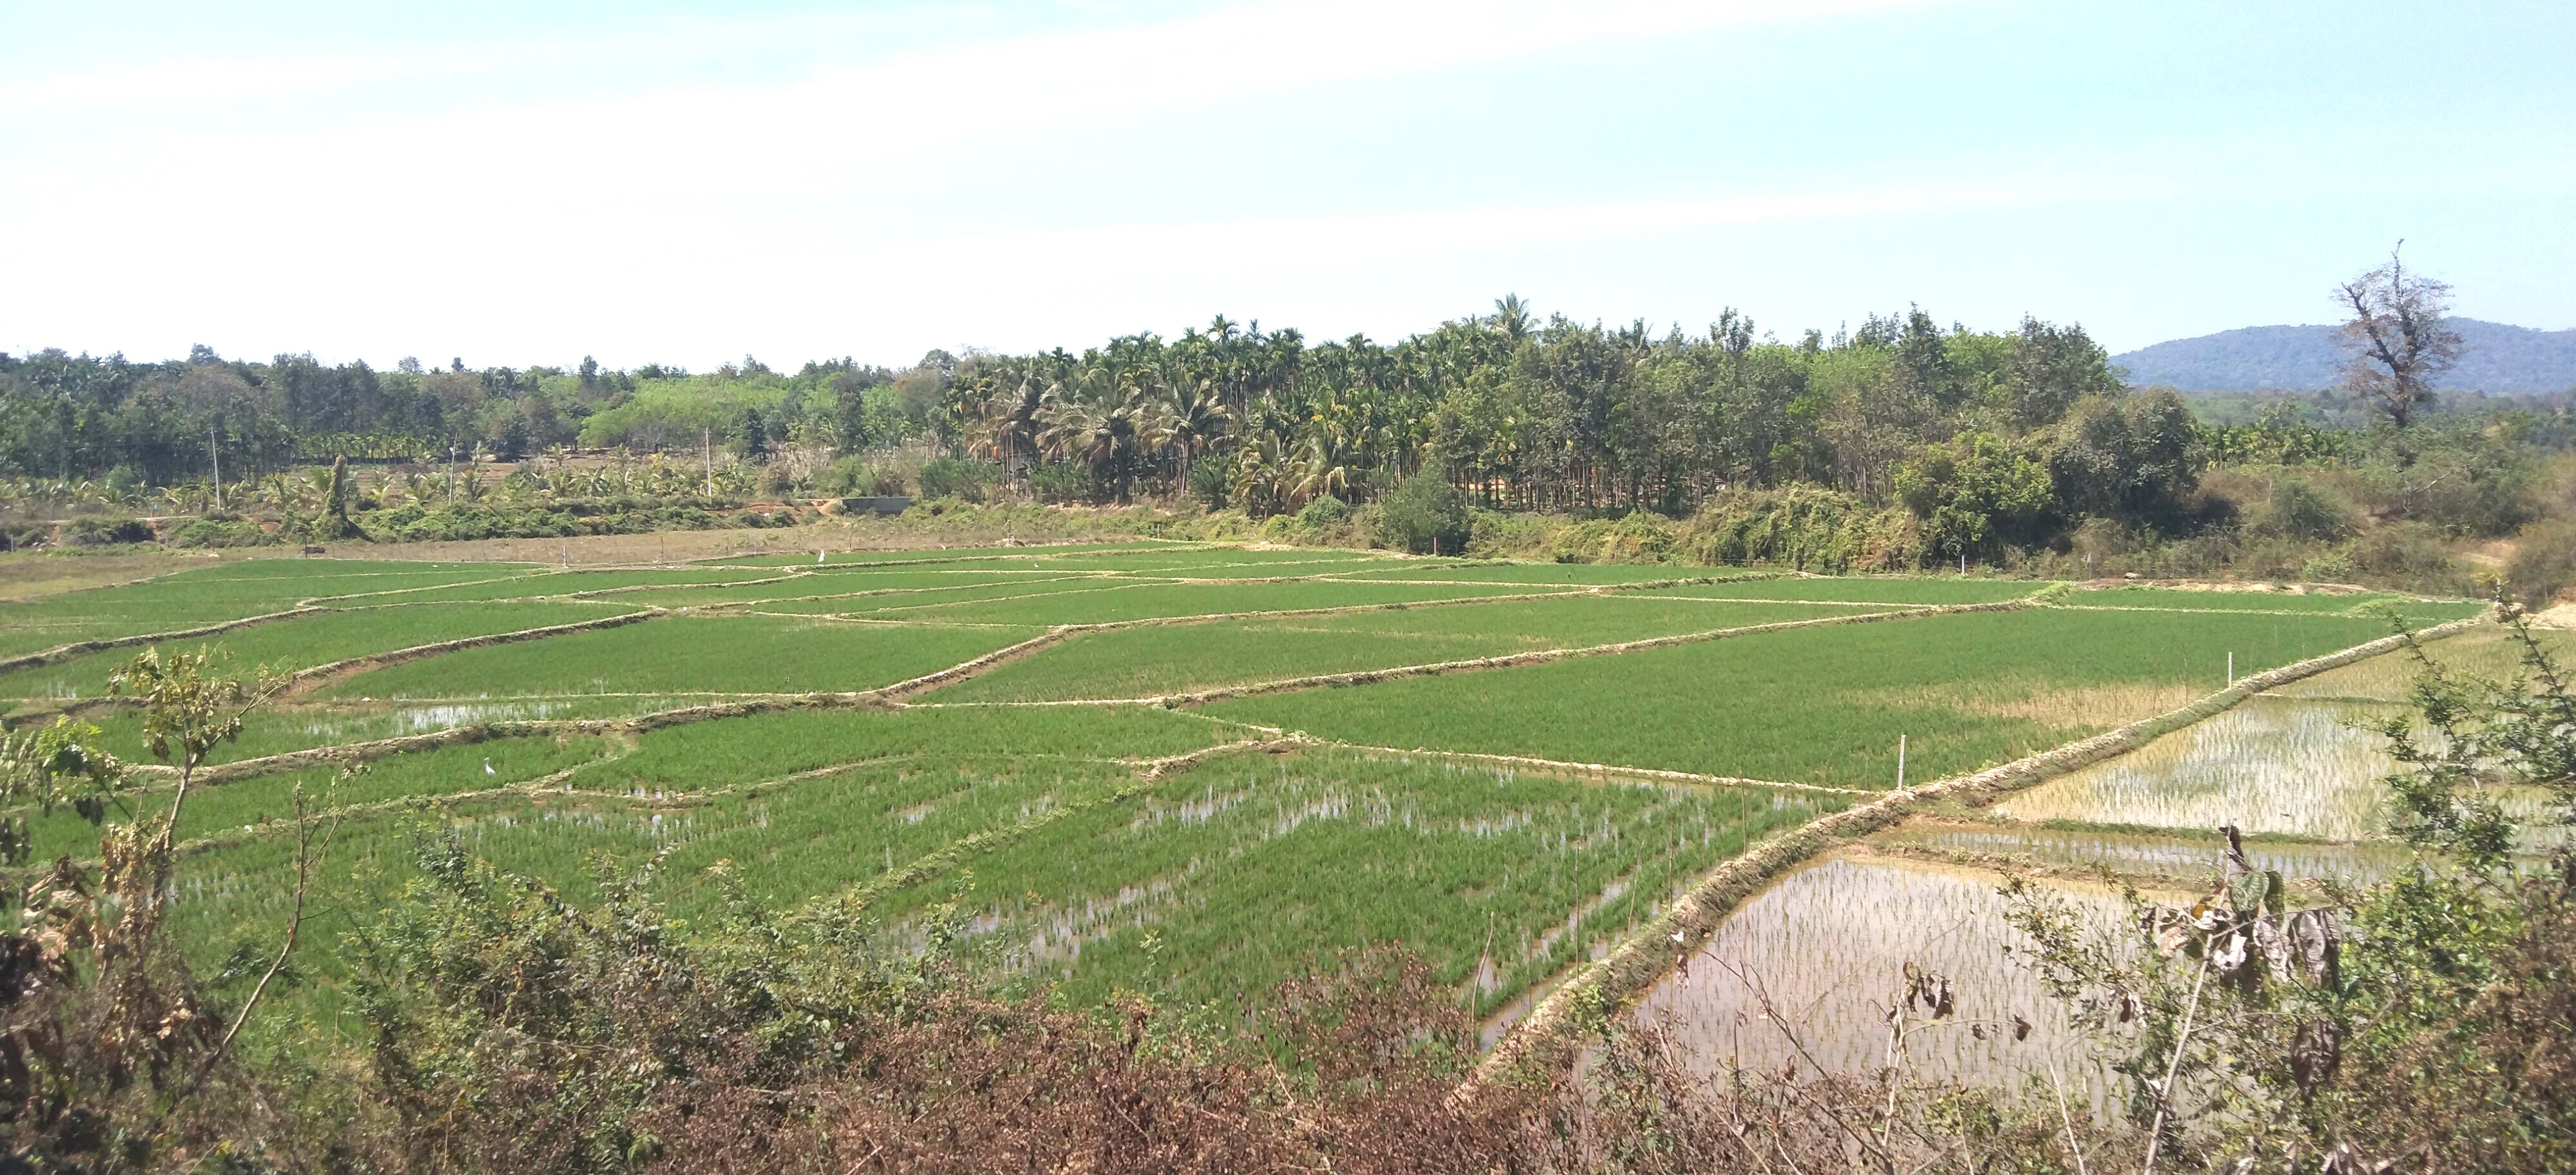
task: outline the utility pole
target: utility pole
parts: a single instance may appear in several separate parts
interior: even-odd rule
[[[1903,790],[1906,771],[1907,743],[1907,736],[1900,733],[1899,753],[1898,757],[1896,787],[1899,791]]]
[[[711,442],[711,427],[702,426],[702,456],[705,462],[705,497],[713,500]]]
[[[220,512],[223,508],[222,485],[220,469],[219,450],[217,444],[216,421],[210,416],[209,423],[209,449],[212,472],[213,495],[216,510]]]

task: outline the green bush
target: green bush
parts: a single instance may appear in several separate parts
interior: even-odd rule
[[[149,542],[156,538],[149,524],[132,517],[113,517],[103,518],[83,517],[64,522],[60,529],[61,539],[66,545],[88,547]]]
[[[1309,503],[1298,512],[1296,519],[1299,525],[1311,528],[1337,525],[1348,520],[1350,516],[1350,509],[1347,503],[1336,497],[1322,496]]]
[[[227,548],[271,545],[283,541],[280,537],[265,530],[256,523],[235,516],[210,514],[181,524],[173,528],[168,537],[171,545],[184,548]]]
[[[999,478],[1000,468],[992,463],[974,461],[948,456],[939,456],[924,464],[919,471],[918,480],[921,496],[928,498],[960,498],[970,502],[983,501],[985,488]]]
[[[2257,513],[2251,528],[2258,533],[2293,539],[2335,542],[2351,536],[2359,528],[2354,508],[2338,496],[2302,478],[2284,477],[2274,480],[2269,495]]]
[[[1377,531],[1389,541],[1413,552],[1463,554],[1471,526],[1465,500],[1440,469],[1427,468],[1404,480],[1378,504]]]

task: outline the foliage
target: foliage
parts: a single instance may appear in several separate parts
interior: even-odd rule
[[[1471,524],[1465,500],[1448,479],[1445,469],[1427,468],[1405,479],[1379,503],[1376,527],[1382,537],[1411,552],[1463,553]]]
[[[60,541],[73,546],[92,547],[153,541],[155,536],[151,527],[142,521],[131,517],[115,518],[80,517],[64,522],[60,528]]]
[[[2122,943],[2080,933],[2061,903],[2023,884],[2015,917],[2050,983],[2119,1056],[2131,1121],[2180,1168],[2233,1163],[2370,1171],[2391,1160],[2467,1170],[2542,1171],[2565,1166],[2576,1131],[2576,1066],[2567,1062],[2576,1037],[2567,945],[2576,923],[2576,865],[2562,849],[2543,867],[2516,851],[2527,840],[2498,801],[2499,788],[2540,788],[2552,797],[2545,824],[2561,829],[2576,818],[2576,706],[2558,665],[2510,603],[2503,617],[2521,651],[2521,668],[2509,682],[2462,680],[2409,640],[2418,671],[2410,714],[2389,718],[2382,729],[2402,770],[2390,777],[2392,830],[2423,853],[2394,879],[2360,890],[2327,889],[2327,902],[2293,910],[2283,877],[2247,865],[2233,828],[2210,895],[2181,911],[2139,900],[2138,940]]]

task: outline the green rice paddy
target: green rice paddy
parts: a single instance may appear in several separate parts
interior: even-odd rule
[[[2242,675],[2384,636],[2383,601],[2425,621],[2474,613],[2469,603],[2137,589],[2071,593],[2034,582],[1948,577],[1801,577],[1735,569],[1529,564],[1279,548],[1125,542],[1072,547],[770,555],[673,567],[570,571],[535,565],[284,559],[214,565],[146,582],[0,606],[0,654],[214,624],[318,603],[315,613],[170,643],[221,650],[228,665],[303,668],[425,644],[643,612],[628,625],[463,648],[310,682],[253,717],[217,763],[457,729],[446,746],[375,754],[351,777],[330,766],[252,764],[189,795],[175,924],[203,961],[272,937],[291,888],[293,794],[337,819],[325,920],[301,939],[309,982],[277,1015],[308,1015],[335,1003],[336,943],[400,893],[422,844],[445,837],[587,901],[600,859],[632,865],[659,854],[657,883],[682,919],[713,911],[715,865],[783,917],[851,918],[899,943],[952,907],[998,968],[1082,1002],[1130,989],[1193,1003],[1248,1003],[1330,950],[1392,940],[1408,944],[1480,1014],[1512,1008],[1628,935],[1701,876],[1754,842],[1836,809],[1893,782],[1900,735],[1913,782],[1969,771],[2185,704]],[[96,697],[125,647],[0,674],[13,726],[74,710],[118,756],[147,760],[130,704]],[[1329,688],[1293,687],[1196,707],[1119,701],[1534,652],[1550,660]],[[25,811],[37,860],[95,855],[96,831],[76,814]],[[1764,781],[1702,784],[1465,755],[1511,756]],[[906,698],[867,693],[1007,650],[1012,654]],[[164,777],[126,797],[145,813],[169,801]],[[2387,692],[2357,665],[2336,695]]]

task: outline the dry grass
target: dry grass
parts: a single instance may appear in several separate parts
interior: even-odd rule
[[[209,565],[217,560],[214,555],[198,553],[182,554],[151,549],[129,553],[97,554],[42,551],[0,553],[0,601],[21,601],[71,591],[119,584]]]

